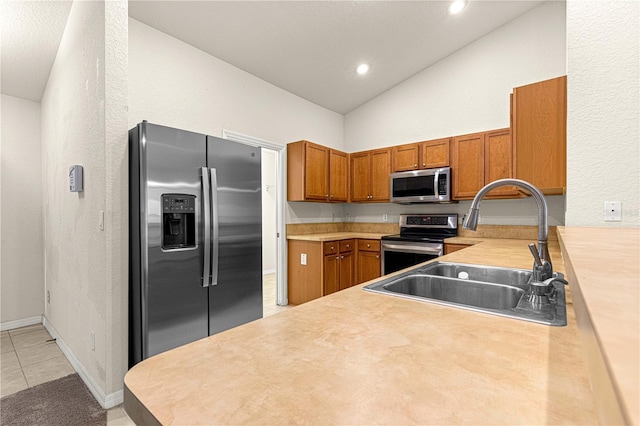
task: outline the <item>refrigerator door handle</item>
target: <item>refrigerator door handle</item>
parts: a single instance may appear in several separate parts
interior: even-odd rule
[[[211,190],[211,201],[212,223],[212,237],[211,272],[211,284],[215,286],[218,284],[219,256],[219,225],[218,196],[217,173],[215,168],[210,168]]]
[[[204,252],[202,280],[202,286],[207,288],[210,284],[211,274],[211,256],[210,252],[211,248],[211,225],[210,192],[210,181],[208,168],[202,166],[201,171],[202,186],[203,204],[202,202],[204,237]]]

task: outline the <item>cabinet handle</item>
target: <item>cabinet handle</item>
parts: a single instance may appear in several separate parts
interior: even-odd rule
[[[424,163],[423,162],[422,167],[426,167],[426,163]]]
[[[414,168],[417,168],[418,166],[418,164],[414,164]]]
[[[344,256],[341,256],[340,259],[343,260],[344,258]]]
[[[330,250],[334,250],[334,246],[331,246]]]
[[[379,259],[379,255],[376,255],[376,259]]]
[[[367,244],[367,248],[370,248],[370,244],[368,242]]]
[[[339,260],[341,258],[338,256],[337,255],[336,260]]]

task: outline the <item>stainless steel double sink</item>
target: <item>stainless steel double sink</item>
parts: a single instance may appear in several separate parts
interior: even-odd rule
[[[564,284],[554,282],[550,292],[542,298],[532,296],[528,289],[533,271],[527,270],[457,263],[435,262],[366,286],[364,290],[378,293],[445,305],[512,318],[556,326],[566,325],[566,310]]]

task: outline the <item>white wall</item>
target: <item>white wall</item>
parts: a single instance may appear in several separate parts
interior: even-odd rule
[[[1,121],[2,127],[0,194],[2,198],[1,203],[0,225],[1,245],[0,287],[1,299],[0,322],[4,323],[26,319],[44,314],[44,270],[42,180],[42,162],[40,138],[40,104],[11,96],[2,95]]]
[[[129,126],[133,127],[144,119],[154,123],[220,137],[224,129],[284,145],[290,142],[304,139],[338,149],[343,149],[343,116],[302,99],[174,38],[133,19],[129,19]],[[298,206],[290,204],[285,213],[287,223],[296,221]],[[311,220],[318,221],[327,220],[326,212],[317,210]]]
[[[350,152],[507,127],[511,124],[509,95],[514,87],[566,74],[565,6],[563,2],[548,2],[530,11],[476,41],[346,115],[345,120],[345,148]],[[352,221],[382,221],[382,213],[390,214],[389,221],[397,222],[397,214],[408,212],[443,213],[458,213],[460,217],[467,212],[470,202],[464,201],[458,204],[406,206],[387,204],[375,206],[345,205],[345,215]],[[487,200],[482,202],[480,224],[514,224],[535,225],[537,221],[537,208],[533,199],[517,200]],[[564,196],[547,197],[550,212],[549,225],[564,224]]]
[[[126,110],[127,2],[115,1],[91,2],[77,1],[73,3],[67,24],[41,103],[41,129],[44,183],[44,241],[46,262],[45,285],[51,296],[51,302],[45,305],[45,315],[71,353],[72,361],[100,402],[108,405],[122,399],[122,379],[126,370],[127,302],[127,252],[126,201],[126,180],[127,164],[126,149],[127,115]],[[76,163],[84,167],[84,192],[69,193],[68,167]],[[105,212],[104,230],[99,227],[101,212]],[[95,333],[95,351],[90,346],[91,332]]]
[[[130,18],[129,23],[129,126],[133,127],[144,118],[150,122],[221,137],[223,128],[283,145],[289,142],[306,139],[338,149],[343,149],[343,116],[327,110],[281,89],[172,37]]]
[[[639,206],[640,200],[640,87],[639,55],[640,51],[639,14],[640,3],[636,1],[571,1],[567,1],[568,96],[567,145],[567,203],[566,224],[573,226],[640,226]],[[622,201],[622,222],[603,222],[605,201]]]
[[[514,87],[566,74],[565,29],[565,10],[563,2],[551,2],[543,4],[488,34],[346,115],[345,120],[345,147],[349,152],[500,128],[509,127],[510,107],[509,95]]]
[[[261,157],[262,189],[262,269],[267,272],[272,272],[276,270],[276,235],[277,231],[276,226],[276,162],[277,156],[275,151],[263,149]]]

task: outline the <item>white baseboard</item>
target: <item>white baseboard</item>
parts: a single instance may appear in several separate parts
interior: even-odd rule
[[[274,268],[275,269],[263,270],[263,275],[272,274],[272,273],[276,273],[276,269]]]
[[[0,331],[5,331],[14,329],[42,323],[43,321],[43,315],[39,315],[18,320],[17,320],[0,323]]]
[[[89,389],[94,397],[103,408],[108,409],[114,407],[123,403],[123,390],[119,390],[106,396],[103,390],[95,381],[91,375],[87,371],[68,346],[67,346],[48,319],[44,316],[42,316],[42,323],[52,337],[56,339],[56,342],[63,353]]]

